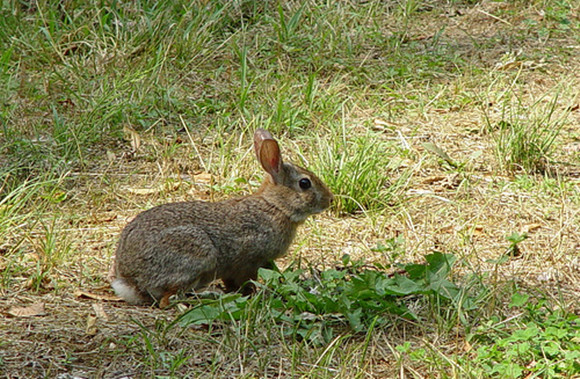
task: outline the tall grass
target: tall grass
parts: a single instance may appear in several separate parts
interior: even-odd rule
[[[397,147],[393,144],[382,139],[373,132],[366,132],[361,134],[343,124],[336,126],[334,130],[328,134],[326,138],[316,137],[312,154],[313,166],[316,171],[337,196],[334,206],[335,210],[339,213],[347,214],[368,211],[375,211],[387,208],[392,204],[402,201],[399,197],[403,193],[408,180],[411,174],[410,170],[400,170],[400,161],[397,155]]]
[[[543,173],[549,170],[554,150],[554,145],[563,127],[567,121],[567,112],[557,112],[559,93],[557,93],[550,99],[545,95],[528,106],[517,96],[503,101],[500,119],[493,124],[486,112],[485,119],[487,127],[492,133],[495,143],[495,152],[502,169],[509,172],[522,171],[529,173]]]
[[[37,282],[34,278],[42,277],[48,270],[61,263],[66,254],[66,249],[61,249],[64,242],[57,234],[54,223],[42,225],[44,233],[43,238],[35,238],[33,232],[43,221],[42,217],[50,204],[61,200],[62,195],[59,186],[64,178],[53,178],[49,175],[23,180],[17,177],[13,179],[10,171],[3,173],[3,181],[0,187],[0,251],[1,263],[5,267],[1,278],[2,286],[9,285],[15,273],[27,272],[32,284]],[[26,244],[27,249],[20,249]],[[39,288],[33,284],[31,288]]]

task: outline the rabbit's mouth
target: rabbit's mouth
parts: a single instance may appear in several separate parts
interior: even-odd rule
[[[301,212],[297,212],[293,214],[290,218],[292,222],[301,223],[305,221],[309,216],[321,213],[327,208],[322,208],[318,207],[320,208],[310,208]]]
[[[327,196],[325,199],[326,200],[322,206],[316,209],[318,210],[314,213],[320,213],[329,208],[334,200],[334,196],[329,190]]]
[[[323,212],[330,207],[331,203],[332,203],[332,199],[330,199],[327,203],[319,207],[313,208],[310,210],[310,214],[314,215],[315,214],[319,214]]]

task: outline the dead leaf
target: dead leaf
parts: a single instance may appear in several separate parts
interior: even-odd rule
[[[423,35],[412,38],[410,39],[413,41],[421,41],[431,39],[434,35],[435,34],[430,34],[428,35]]]
[[[375,119],[374,122],[375,125],[378,126],[382,126],[386,127],[389,126],[389,123],[383,120],[379,119]]]
[[[134,129],[127,125],[125,125],[124,128],[124,132],[128,134],[130,138],[130,142],[132,147],[132,151],[135,152],[139,149],[141,144],[141,140],[139,135]]]
[[[75,105],[75,104],[70,98],[66,98],[66,99],[56,101],[61,105],[62,105],[66,107],[74,107]],[[66,50],[65,53],[66,55]],[[67,50],[69,50],[68,48]]]
[[[454,229],[454,227],[450,225],[449,225],[438,229],[438,232],[441,233],[445,233],[452,232]]]
[[[110,301],[120,301],[123,300],[117,297],[117,296],[105,294],[98,294],[82,291],[80,290],[75,292],[75,296],[79,298],[85,298],[97,300]]]
[[[473,233],[474,235],[478,235],[483,234],[485,230],[483,226],[475,226],[477,227],[473,228]]]
[[[171,192],[176,190],[180,186],[180,182],[167,182],[159,185],[155,187],[149,188],[127,188],[126,190],[131,193],[137,195],[148,195],[155,194],[163,192]]]
[[[180,314],[183,313],[189,309],[190,308],[186,305],[182,303],[178,302],[176,305],[176,307]]]
[[[510,60],[506,62],[500,62],[496,63],[495,68],[498,70],[508,70],[512,68],[517,68],[522,66],[524,64],[520,61],[512,60]]]
[[[525,233],[529,233],[537,230],[541,228],[541,224],[535,223],[533,224],[531,224],[524,226],[523,231]]]
[[[201,173],[193,176],[194,182],[202,184],[210,184],[214,182],[213,175],[212,175],[209,173]]]
[[[98,330],[96,324],[97,318],[93,316],[89,315],[88,317],[87,315],[87,322],[85,330],[85,334],[91,336],[93,336],[97,334]]]
[[[115,153],[110,150],[107,150],[106,152],[106,156],[109,162],[115,162],[116,160],[116,158]]]
[[[33,288],[38,288],[39,286],[44,289],[52,289],[54,288],[54,284],[47,275],[38,282],[36,278],[32,277],[27,280],[26,283],[26,287],[30,289]],[[28,255],[32,259],[37,262],[42,260],[42,258],[36,253],[32,253]]]
[[[461,182],[461,181],[458,174],[454,175],[451,175],[446,177],[444,181],[442,181],[440,185],[443,189],[448,189],[446,190],[457,188]]]
[[[97,223],[104,223],[113,221],[117,219],[119,215],[112,213],[108,215],[104,215],[106,216],[96,220],[94,221]]]
[[[162,191],[162,189],[158,188],[127,188],[127,192],[137,195],[147,195],[154,194],[158,193]]]
[[[8,314],[15,317],[29,317],[42,315],[46,314],[45,309],[45,303],[35,303],[28,306],[22,307],[12,307],[8,310]]]
[[[422,180],[422,184],[426,184],[428,185],[441,181],[445,180],[447,177],[444,175],[433,175],[435,176],[430,176]]]
[[[109,318],[105,311],[102,303],[93,303],[92,306],[93,310],[95,311],[96,317],[105,321],[109,321]]]
[[[464,350],[466,352],[470,352],[472,350],[472,346],[468,341],[464,341],[463,351]]]
[[[372,130],[378,131],[381,132],[391,132],[395,129],[401,128],[401,124],[389,121],[387,121],[380,119],[374,119],[373,121]]]

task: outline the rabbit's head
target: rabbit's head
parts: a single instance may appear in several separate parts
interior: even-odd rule
[[[333,199],[333,195],[327,187],[315,174],[308,170],[290,163],[283,162],[278,143],[269,132],[263,129],[256,129],[254,136],[254,146],[257,158],[268,175],[266,177],[258,193],[274,206],[284,212],[294,222],[302,222],[310,215],[319,213],[329,207]]]

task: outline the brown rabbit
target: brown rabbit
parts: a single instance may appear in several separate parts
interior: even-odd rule
[[[259,267],[268,267],[273,260],[285,254],[295,235],[296,229],[309,215],[320,213],[330,205],[333,195],[322,181],[310,171],[292,164],[283,162],[278,144],[269,132],[263,129],[256,129],[254,136],[254,147],[258,160],[268,174],[257,192],[249,196],[212,203],[197,201],[165,204],[143,212],[127,225],[121,234],[114,265],[112,286],[119,297],[132,304],[145,304],[157,300],[162,308],[169,304],[169,297],[176,293],[204,287],[216,279],[222,279],[228,292],[238,290],[247,280],[256,279]]]

